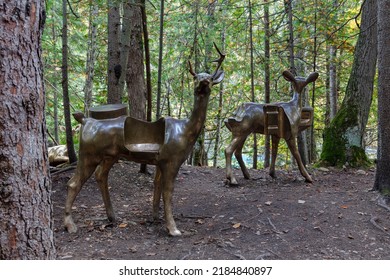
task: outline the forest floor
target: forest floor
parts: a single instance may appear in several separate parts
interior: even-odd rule
[[[298,171],[277,170],[277,179],[270,178],[266,170],[249,170],[253,179],[247,180],[243,178],[240,170],[234,170],[240,186],[232,187],[225,184],[225,170],[216,168],[183,166],[177,176],[174,194],[174,215],[178,228],[183,232],[181,237],[169,237],[165,229],[162,210],[160,212],[161,222],[152,222],[153,165],[148,167],[150,175],[138,173],[139,165],[121,161],[111,169],[109,180],[111,197],[117,219],[113,224],[107,220],[100,192],[93,177],[86,183],[74,203],[73,216],[79,228],[77,233],[70,234],[65,231],[63,224],[64,205],[66,196],[66,183],[73,174],[74,170],[53,174],[53,201],[56,243],[58,259],[119,260],[129,259],[148,260],[164,259],[169,260],[232,260],[236,259],[301,260],[330,259],[353,260],[390,259],[390,211],[379,194],[372,190],[376,170],[334,169],[308,169],[315,181],[311,184],[305,183]]]

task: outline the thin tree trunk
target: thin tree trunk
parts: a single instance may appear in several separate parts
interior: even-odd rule
[[[147,101],[147,121],[151,121],[152,119],[152,91],[151,76],[150,57],[149,38],[147,24],[147,18],[146,11],[145,0],[141,0],[142,5],[141,9],[142,17],[142,21],[143,27],[142,25],[144,43],[145,53],[146,76],[146,81]]]
[[[253,33],[252,12],[252,7],[251,0],[249,0],[248,6],[249,8],[249,24],[250,52],[250,67],[251,71],[250,75],[251,83],[251,101],[255,103],[254,82],[254,58]],[[253,133],[253,169],[257,169],[257,159],[258,155],[257,144],[257,137],[256,133]]]
[[[316,141],[314,133],[314,129],[315,115],[314,116],[314,120],[311,126],[306,132],[310,134],[309,147],[310,145],[309,154],[309,161],[311,162],[315,162],[317,158],[316,149]],[[314,36],[313,53],[313,71],[316,71],[317,65],[317,8],[318,10],[317,0],[315,2],[314,28],[313,35]],[[315,82],[312,83],[311,100],[311,106],[314,110],[315,108]]]
[[[264,103],[270,103],[270,33],[269,10],[269,5],[268,0],[264,0],[264,29],[265,33],[264,40],[265,61],[264,68],[264,82],[265,96]],[[264,168],[268,168],[270,164],[270,135],[265,135],[265,141],[264,164]]]
[[[68,28],[67,13],[67,0],[63,0],[63,4],[62,8],[63,14],[62,42],[62,78],[63,100],[63,105],[65,121],[66,138],[66,142],[69,160],[69,164],[77,161],[77,157],[75,152],[73,139],[71,121],[70,108],[70,103],[68,85],[68,37],[67,32]]]
[[[42,64],[41,38],[45,20],[45,4],[43,0],[2,1],[0,12],[2,19],[0,26],[0,55],[1,59],[0,68],[0,215],[0,260],[21,260],[56,259],[56,250],[54,240],[54,231],[53,212],[51,198],[51,182],[49,171],[47,152],[45,109],[45,95]]]
[[[162,70],[163,50],[163,42],[164,28],[163,30],[164,22],[164,0],[160,0],[160,26],[159,45],[159,49],[158,70],[157,92],[156,113],[156,119],[159,119],[161,116],[161,107],[160,109],[161,103],[161,95],[162,75]]]

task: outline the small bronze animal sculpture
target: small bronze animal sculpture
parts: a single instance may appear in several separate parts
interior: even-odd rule
[[[152,123],[138,120],[130,117],[122,116],[117,118],[102,120],[98,120],[91,118],[85,118],[82,113],[74,114],[75,118],[83,125],[80,135],[79,160],[74,176],[68,181],[68,194],[66,199],[64,224],[69,232],[76,232],[77,228],[71,216],[71,209],[74,201],[82,186],[95,170],[96,179],[102,194],[108,219],[114,221],[115,217],[109,194],[107,181],[109,171],[113,165],[121,156],[131,161],[156,165],[156,170],[154,182],[153,217],[158,220],[161,195],[164,202],[165,221],[169,234],[173,236],[181,235],[174,220],[172,210],[172,196],[174,188],[174,181],[181,166],[188,156],[205,122],[209,98],[212,86],[221,82],[224,77],[224,72],[219,69],[225,57],[215,45],[220,57],[214,62],[218,62],[217,68],[213,74],[202,73],[196,74],[189,62],[189,72],[194,76],[194,107],[190,118],[181,120],[170,118],[164,118]]]
[[[240,105],[235,112],[234,116],[225,120],[225,125],[232,133],[232,141],[225,150],[226,166],[226,176],[232,186],[238,184],[236,178],[233,176],[231,162],[233,152],[245,177],[248,180],[250,175],[242,158],[242,148],[248,136],[252,133],[271,134],[272,142],[272,156],[269,174],[275,178],[275,164],[280,138],[284,138],[290,150],[297,162],[300,172],[307,182],[313,181],[302,162],[300,155],[297,148],[296,139],[298,132],[311,126],[313,115],[312,108],[308,107],[302,108],[302,100],[301,95],[306,85],[315,81],[318,77],[318,72],[311,73],[307,78],[297,77],[287,70],[283,72],[283,76],[287,81],[291,82],[294,93],[292,99],[288,102],[281,102],[269,104],[262,104],[250,102]],[[276,127],[268,126],[268,123],[273,120],[272,114],[277,114],[278,124]],[[305,116],[305,120],[300,116]]]

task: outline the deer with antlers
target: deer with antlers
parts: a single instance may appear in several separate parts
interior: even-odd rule
[[[77,228],[71,214],[72,206],[83,185],[94,172],[101,192],[109,221],[114,221],[115,217],[108,190],[108,173],[115,162],[122,157],[134,162],[150,164],[156,166],[154,182],[153,207],[153,218],[158,220],[161,196],[163,198],[166,227],[170,236],[178,236],[182,234],[177,228],[172,211],[172,197],[175,179],[182,164],[186,159],[191,151],[203,127],[206,117],[209,98],[212,86],[221,82],[224,77],[224,72],[219,69],[225,57],[214,43],[214,45],[220,56],[215,62],[219,62],[214,74],[202,73],[195,73],[189,61],[189,71],[194,79],[194,101],[192,113],[189,119],[162,118],[154,122],[147,122],[124,116],[112,119],[100,120],[85,117],[81,112],[73,115],[82,125],[80,137],[79,159],[75,173],[68,183],[68,191],[65,206],[65,213],[64,224],[69,232],[76,232]]]
[[[269,173],[271,177],[275,177],[275,163],[278,151],[279,140],[284,137],[289,149],[297,162],[300,172],[307,182],[313,181],[302,162],[300,155],[297,148],[296,139],[298,132],[310,127],[313,119],[312,107],[302,108],[302,93],[307,84],[314,82],[318,77],[318,72],[311,73],[307,78],[299,77],[295,77],[290,71],[286,70],[282,74],[285,79],[291,83],[293,90],[293,96],[290,101],[267,104],[262,104],[250,102],[240,105],[233,116],[225,120],[225,124],[232,134],[232,140],[225,150],[226,168],[226,176],[231,185],[238,185],[237,181],[232,172],[232,154],[234,153],[245,178],[249,180],[250,176],[242,157],[242,148],[248,136],[252,133],[271,134],[272,142],[272,158]],[[276,123],[270,126],[270,123],[276,119]],[[302,115],[307,117],[302,119]]]

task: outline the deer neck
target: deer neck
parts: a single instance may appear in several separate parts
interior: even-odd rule
[[[187,130],[189,134],[193,135],[196,138],[202,130],[204,123],[206,119],[207,110],[209,97],[209,94],[196,94],[194,98],[194,107],[188,122],[186,130]]]
[[[296,107],[300,112],[302,109],[302,99],[301,94],[297,93],[299,92],[294,91],[293,98],[292,96],[291,104]]]

